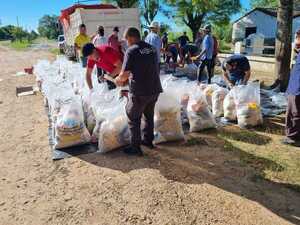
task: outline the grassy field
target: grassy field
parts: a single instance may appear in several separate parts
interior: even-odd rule
[[[283,115],[272,118],[265,118],[264,125],[255,129],[245,130],[235,127],[228,127],[220,128],[216,136],[224,141],[224,151],[229,151],[238,156],[242,164],[251,166],[257,171],[257,175],[252,179],[263,179],[278,183],[300,192],[300,148],[292,147],[281,144],[281,140],[284,135],[284,125],[285,119]]]

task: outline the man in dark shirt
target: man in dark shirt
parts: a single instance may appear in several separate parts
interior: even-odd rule
[[[126,106],[126,111],[128,119],[128,123],[131,134],[131,146],[123,151],[128,154],[133,154],[142,155],[143,153],[140,146],[142,144],[153,149],[154,129],[154,108],[159,95],[162,91],[162,88],[159,75],[159,65],[155,48],[141,40],[140,32],[135,28],[131,27],[126,31],[125,36],[129,47],[126,52],[121,72],[115,81],[118,86],[122,86],[129,81],[129,93],[130,91],[128,102]],[[145,126],[143,130],[143,141],[141,137],[141,119],[144,115],[145,122]]]
[[[189,40],[189,39],[186,32],[184,32],[183,35],[178,38],[178,40],[180,48],[183,47],[187,44],[188,44]]]
[[[199,48],[194,44],[189,44],[185,45],[182,49],[182,56],[181,56],[183,60],[182,62],[182,66],[184,66],[185,63],[192,63],[192,58],[198,55],[199,53]]]
[[[249,79],[251,74],[251,70],[250,66],[249,61],[246,57],[242,55],[237,54],[231,56],[226,59],[225,60],[222,65],[223,72],[223,76],[229,87],[230,88],[231,88],[236,85],[246,85]]]
[[[286,137],[283,141],[283,143],[300,147],[300,55],[298,52],[296,62],[291,72],[290,77],[289,83],[287,91],[288,97],[288,103],[286,117]],[[300,30],[296,33],[295,46],[300,45]]]

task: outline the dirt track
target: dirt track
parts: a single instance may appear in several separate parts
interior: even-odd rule
[[[145,158],[127,157],[120,152],[105,155],[93,154],[70,158],[65,160],[52,162],[47,137],[47,118],[44,111],[42,97],[38,95],[19,98],[15,97],[15,86],[34,83],[34,76],[20,77],[11,76],[26,66],[31,66],[38,59],[54,57],[48,53],[40,51],[17,52],[0,47],[0,83],[0,193],[0,225],[35,225],[112,224],[155,224],[159,225],[198,224],[222,224],[226,225],[249,224],[300,224],[300,194],[277,183],[259,179],[255,170],[242,164],[234,153],[224,150],[225,142],[217,138],[215,134],[194,135],[201,141],[196,145],[188,146],[181,144],[162,145],[156,152],[147,150]]]

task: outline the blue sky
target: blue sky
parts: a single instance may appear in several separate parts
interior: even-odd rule
[[[35,29],[37,28],[39,18],[46,14],[53,14],[60,15],[60,10],[68,7],[74,4],[75,0],[15,0],[11,1],[2,1],[0,8],[0,17],[1,25],[13,24],[16,25],[18,17],[19,25],[28,30]],[[249,0],[241,0],[243,8],[249,9]],[[158,15],[156,19],[161,22],[167,21],[162,15]],[[231,18],[235,19],[240,15],[235,15]],[[177,29],[175,24],[172,24],[173,29]]]

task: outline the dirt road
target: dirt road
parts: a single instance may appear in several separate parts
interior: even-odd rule
[[[17,98],[15,94],[15,86],[34,83],[34,76],[14,77],[15,73],[43,58],[53,59],[50,53],[38,51],[17,52],[0,47],[0,88],[0,225],[75,225],[147,224],[168,225],[206,224],[239,225],[262,224],[269,225],[300,224],[300,194],[289,189],[282,184],[261,179],[257,171],[241,162],[235,153],[243,150],[226,151],[227,143],[212,133],[189,136],[190,139],[196,138],[196,144],[168,144],[155,151],[146,150],[145,158],[127,157],[120,152],[105,155],[93,154],[52,162],[47,135],[47,118],[44,111],[42,98],[40,95]],[[269,165],[273,166],[274,162],[270,161]]]

